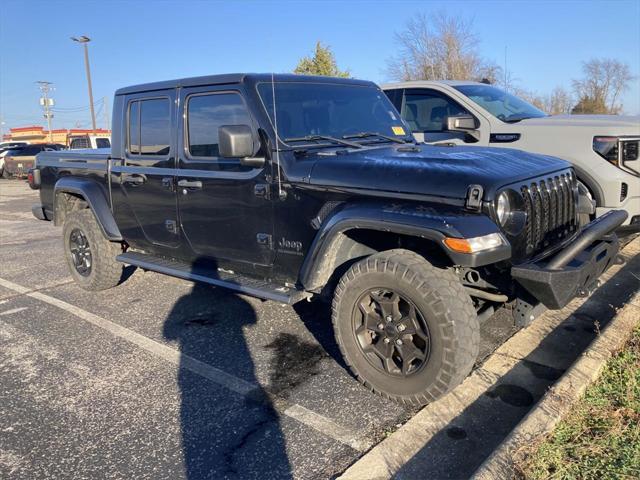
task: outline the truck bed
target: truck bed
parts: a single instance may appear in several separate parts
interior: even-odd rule
[[[74,150],[48,151],[40,153],[36,156],[36,167],[40,169],[41,175],[41,181],[40,196],[42,205],[47,212],[53,212],[54,206],[54,190],[56,182],[62,177],[71,176],[78,178],[87,178],[97,183],[107,192],[109,188],[107,175],[108,171],[108,163],[111,157],[111,149],[88,149],[84,150]]]

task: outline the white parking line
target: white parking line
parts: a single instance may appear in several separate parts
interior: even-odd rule
[[[10,315],[15,313],[19,313],[20,312],[28,309],[28,307],[18,307],[20,308],[16,308],[1,312],[0,311],[0,316]]]
[[[259,385],[236,377],[190,356],[120,325],[68,303],[40,292],[32,290],[4,279],[0,278],[0,286],[41,301],[66,311],[96,326],[109,332],[115,336],[127,341],[168,362],[197,374],[231,391],[244,396],[248,396],[261,389]],[[323,434],[360,452],[365,451],[371,446],[370,442],[361,436],[323,416],[297,404],[285,408],[283,414],[318,431]]]
[[[372,446],[371,442],[365,438],[357,436],[351,431],[337,424],[331,420],[298,404],[295,404],[285,410],[284,414],[300,422],[315,429],[328,436],[340,442],[348,445],[355,450],[363,452]]]

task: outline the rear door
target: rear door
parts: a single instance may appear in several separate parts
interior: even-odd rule
[[[257,126],[243,97],[240,87],[221,86],[185,88],[180,91],[180,102],[182,113],[180,123],[177,187],[180,222],[186,240],[194,255],[269,266],[273,261],[272,236],[273,227],[272,204],[268,197],[268,185],[265,167],[256,168],[241,165],[239,159],[224,158],[219,155],[218,142],[218,128],[223,125],[250,125],[255,135],[255,152],[259,148]]]
[[[120,184],[122,203],[121,211],[115,212],[119,223],[126,231],[125,236],[142,245],[147,246],[177,247],[180,243],[177,215],[176,196],[174,186],[176,168],[176,117],[177,113],[175,89],[137,94],[128,96],[125,101],[125,128],[123,132],[125,139],[124,157],[121,163],[112,167],[113,178]]]

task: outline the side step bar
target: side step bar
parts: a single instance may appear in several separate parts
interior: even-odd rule
[[[228,271],[191,265],[191,264],[161,257],[137,252],[127,252],[116,256],[117,261],[145,269],[188,280],[205,283],[226,288],[255,297],[276,301],[286,304],[293,304],[310,295],[306,292],[273,284],[269,282],[257,280],[243,275]]]

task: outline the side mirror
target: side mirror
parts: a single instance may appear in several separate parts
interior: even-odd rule
[[[265,162],[265,158],[257,158],[253,157],[254,149],[254,140],[251,128],[247,125],[224,125],[219,127],[218,131],[219,143],[219,155],[223,157],[240,159],[241,165],[250,166],[255,168],[263,166]]]
[[[465,132],[472,131],[477,129],[476,122],[474,117],[470,115],[459,115],[457,116],[450,116],[446,118],[447,124],[447,130],[452,131],[461,131]]]

